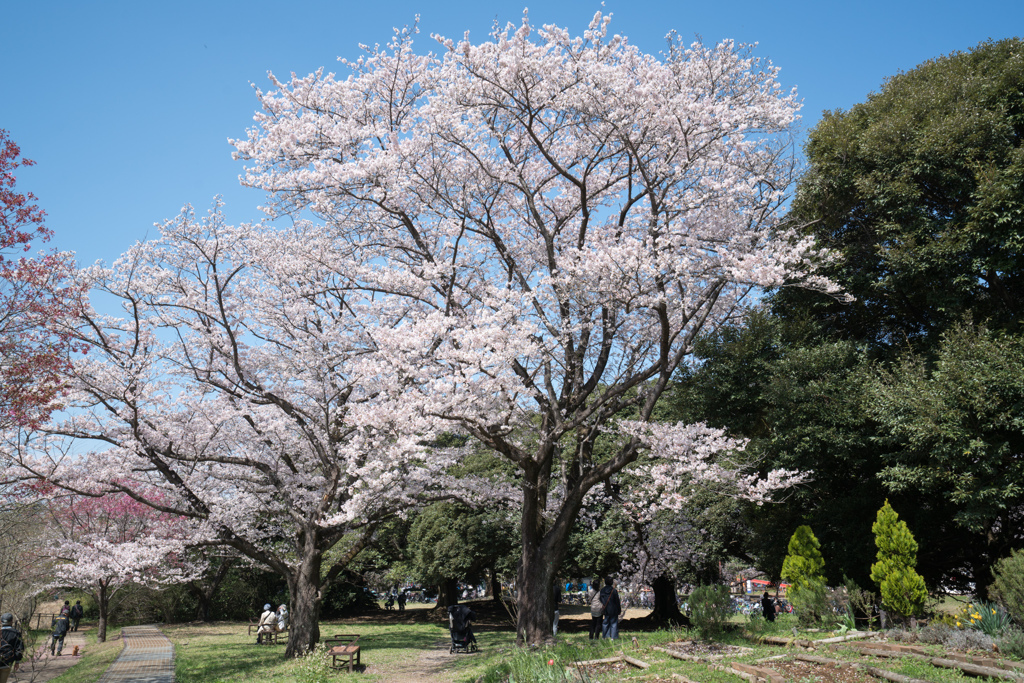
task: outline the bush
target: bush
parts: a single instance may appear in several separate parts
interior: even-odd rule
[[[1024,627],[1024,551],[1016,550],[1011,555],[996,562],[993,569],[994,583],[989,587],[990,594],[1006,611],[1009,615],[1019,626]]]
[[[979,650],[990,652],[992,651],[993,639],[989,636],[978,630],[972,629],[956,629],[951,631],[944,644],[949,649],[962,651]]]
[[[691,612],[691,621],[702,639],[710,640],[722,633],[725,623],[734,611],[734,607],[727,586],[700,586],[689,596],[689,605]]]
[[[941,621],[933,621],[923,628],[918,633],[918,640],[923,643],[930,644],[943,644],[950,636],[953,630],[951,626]]]
[[[824,585],[824,578],[822,574],[824,566],[824,562],[820,549],[820,544],[809,526],[803,525],[796,529],[788,544],[788,554],[784,561],[780,577],[789,581],[792,588],[799,589],[810,583],[818,582]]]
[[[1024,630],[1017,628],[1009,628],[1003,632],[1003,634],[999,640],[1000,651],[1004,654],[1018,660],[1024,660]]]
[[[805,627],[810,627],[822,622],[830,612],[830,603],[828,591],[823,581],[817,578],[805,577],[802,583],[797,587],[790,588],[786,596],[793,607],[799,623]]]

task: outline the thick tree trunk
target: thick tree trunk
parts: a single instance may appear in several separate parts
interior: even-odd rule
[[[497,601],[501,601],[501,585],[495,570],[492,567],[489,571],[489,589],[493,600]]]
[[[458,592],[457,579],[445,579],[438,583],[438,595],[437,608],[446,608],[452,605],[458,604],[459,597]]]
[[[320,590],[322,554],[314,552],[301,562],[297,572],[288,577],[289,589],[291,594],[289,610],[290,614],[289,637],[285,656],[291,658],[309,652],[320,640],[319,621],[322,595]]]
[[[97,642],[102,643],[106,641],[106,636],[108,619],[109,599],[108,587],[102,579],[98,583],[98,590],[94,597],[97,602],[99,614],[97,638]]]
[[[648,617],[653,621],[670,623],[676,625],[689,625],[689,619],[679,610],[675,582],[668,576],[664,574],[653,581],[652,586],[654,593],[654,604],[652,612]]]

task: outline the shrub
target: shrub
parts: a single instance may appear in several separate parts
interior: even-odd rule
[[[1000,559],[993,567],[993,575],[994,581],[989,590],[992,597],[1006,610],[1009,615],[1019,626],[1024,627],[1024,551],[1016,550],[1008,557]]]
[[[306,654],[300,656],[296,680],[300,683],[332,683],[337,678],[336,673],[331,667],[332,658],[328,654],[328,649],[322,644],[318,644]]]
[[[784,560],[781,576],[790,582],[791,586],[790,590],[803,588],[806,584],[816,582],[821,583],[824,587],[824,578],[822,574],[824,566],[824,560],[820,551],[820,544],[809,526],[803,525],[796,529],[788,544],[788,554]]]
[[[917,635],[919,641],[928,644],[940,644],[944,643],[953,631],[952,627],[942,621],[933,621],[919,631]]]
[[[1017,628],[1010,628],[1005,630],[999,640],[1000,651],[1004,654],[1018,660],[1024,660],[1024,630]]]
[[[961,651],[980,650],[992,652],[993,639],[989,636],[978,630],[972,629],[954,629],[950,633],[944,644],[947,648]]]
[[[716,586],[700,586],[689,596],[689,605],[691,612],[691,621],[702,639],[709,640],[722,633],[726,622],[734,610],[733,604],[727,587],[718,585]]]
[[[790,588],[787,593],[787,597],[793,606],[799,623],[803,626],[808,627],[821,623],[826,616],[830,614],[830,603],[828,591],[823,581],[818,578],[805,578],[799,586]]]
[[[878,549],[877,560],[871,567],[871,578],[879,585],[883,604],[896,615],[912,616],[921,612],[927,593],[924,580],[915,570],[918,545],[905,522],[900,521],[897,514],[887,501],[878,512],[876,521],[872,527]]]

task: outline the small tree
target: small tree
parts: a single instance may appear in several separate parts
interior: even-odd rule
[[[822,573],[824,566],[824,560],[820,550],[820,543],[809,526],[803,525],[796,529],[789,542],[788,549],[788,554],[784,561],[781,576],[791,583],[793,589],[799,590],[812,582],[825,583]]]
[[[1011,618],[1019,625],[1024,625],[1024,551],[1014,550],[1010,556],[1000,559],[993,568],[993,583],[989,588],[990,596],[1006,609]]]
[[[815,623],[821,620],[828,608],[827,590],[823,574],[824,560],[820,550],[820,543],[809,526],[803,525],[796,529],[789,542],[787,556],[784,561],[781,576],[790,582],[789,598],[796,608],[797,615],[801,623],[808,624]]]
[[[909,616],[920,612],[927,594],[924,580],[915,570],[918,545],[905,522],[900,521],[897,514],[887,501],[878,512],[876,521],[872,527],[878,548],[877,561],[871,567],[871,578],[879,585],[883,605],[893,613],[903,616]]]

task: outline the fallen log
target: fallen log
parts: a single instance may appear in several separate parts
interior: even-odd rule
[[[685,661],[693,661],[698,662],[705,661],[704,659],[698,656],[681,653],[669,649],[656,646],[652,646],[651,649],[665,653],[671,656],[671,657]]]
[[[998,679],[1024,682],[1024,675],[1015,671],[981,665],[906,651],[881,649],[861,647],[848,647],[844,649],[864,655],[891,658],[909,658],[926,662],[939,668],[958,669],[969,675],[982,676]]]
[[[827,664],[836,666],[840,668],[847,667],[861,670],[870,675],[897,683],[931,683],[922,679],[918,679],[910,677],[890,671],[867,665],[862,663],[804,654],[795,654],[794,659],[823,664]]]
[[[731,665],[734,671],[742,672],[767,681],[770,683],[785,683],[785,679],[783,675],[772,669],[764,667],[760,667],[734,662]]]
[[[592,660],[577,662],[577,666],[586,666],[604,664],[614,663],[618,662],[623,661],[623,657],[621,655],[608,658]]]
[[[638,668],[646,670],[650,667],[650,664],[634,658],[623,654],[621,658],[624,661]]]

